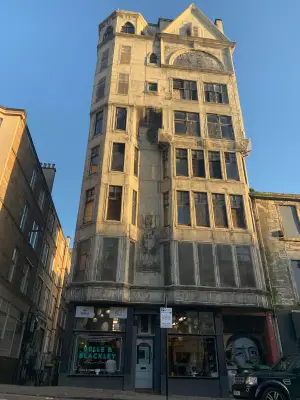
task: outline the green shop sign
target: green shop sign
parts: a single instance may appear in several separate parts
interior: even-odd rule
[[[78,357],[79,359],[90,360],[108,360],[110,359],[115,360],[117,355],[118,354],[114,353],[112,347],[96,346],[85,346],[83,350],[84,351],[79,352],[79,356]]]

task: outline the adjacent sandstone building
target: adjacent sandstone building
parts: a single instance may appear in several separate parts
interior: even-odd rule
[[[283,354],[295,353],[300,351],[300,235],[300,196],[288,194],[256,192],[251,192],[251,196],[253,204],[253,209],[257,225],[263,262],[265,266],[267,282],[272,294],[272,307],[277,320],[278,332]]]
[[[0,383],[24,382],[29,360],[39,354],[38,369],[49,363],[48,372],[54,374],[53,362],[61,351],[63,336],[66,320],[66,307],[62,290],[66,274],[70,269],[69,238],[65,238],[51,196],[51,191],[55,174],[55,166],[51,164],[40,164],[26,121],[26,110],[7,108],[0,106]]]
[[[69,292],[68,343],[65,348],[60,380],[61,384],[133,389],[150,389],[165,392],[167,379],[170,393],[216,397],[228,395],[228,375],[239,365],[249,362],[273,362],[278,355],[269,295],[266,287],[249,195],[245,159],[251,148],[245,134],[232,58],[235,44],[224,35],[221,19],[213,23],[193,4],[174,20],[160,18],[156,24],[148,23],[140,13],[117,10],[100,24],[96,68],[91,108],[91,118],[73,255],[72,280]],[[160,328],[159,311],[166,303],[173,309],[173,327],[166,332]],[[168,370],[164,361],[167,354]]]

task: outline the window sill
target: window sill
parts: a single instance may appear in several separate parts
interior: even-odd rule
[[[114,170],[109,170],[109,172],[113,174],[123,173],[126,171],[122,170],[124,171]]]
[[[196,139],[198,140],[202,138],[203,139],[201,136],[197,136],[188,134],[182,134],[174,132],[175,138],[179,138],[179,137],[183,138]]]
[[[182,99],[174,98],[172,95],[171,99],[172,101],[176,101],[180,102],[184,101],[185,102],[190,102],[196,104],[200,103],[199,102],[199,100],[186,99]],[[182,111],[185,112],[187,111]],[[188,112],[190,112],[189,110]]]
[[[204,104],[207,105],[215,105],[213,106],[218,105],[224,106],[228,106],[230,105],[229,101],[228,103],[223,103],[209,102],[204,101]]]
[[[115,129],[117,128],[113,129],[113,132],[118,133],[127,133],[127,132],[126,128],[125,130],[119,129]]]
[[[116,221],[118,220],[107,220],[106,218],[105,222],[107,223],[118,224],[122,223],[122,221],[120,220]]]

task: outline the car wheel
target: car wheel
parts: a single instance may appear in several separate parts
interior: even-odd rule
[[[283,394],[281,390],[275,387],[271,387],[267,389],[263,392],[261,399],[262,400],[287,400],[285,394]]]

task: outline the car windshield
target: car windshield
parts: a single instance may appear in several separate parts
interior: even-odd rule
[[[286,357],[282,357],[271,369],[272,371],[283,372],[283,371],[287,371],[290,367],[296,361],[299,356],[290,356]]]

